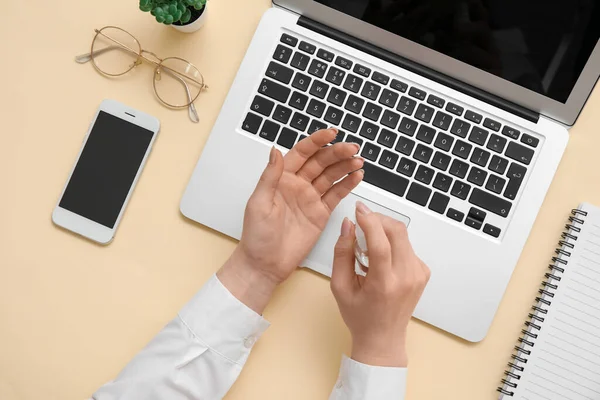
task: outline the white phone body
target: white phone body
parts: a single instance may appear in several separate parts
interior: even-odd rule
[[[55,208],[52,214],[52,221],[59,226],[101,244],[109,244],[113,239],[124,212],[150,153],[160,127],[160,122],[156,118],[113,100],[104,100],[96,112],[85,136],[82,146]],[[136,146],[135,160],[124,160],[128,164],[127,171],[127,178],[119,176],[120,189],[117,197],[125,199],[119,208],[118,204],[122,201],[113,202],[109,212],[101,209],[105,204],[74,206],[65,204],[65,193],[69,187],[68,198],[70,203],[74,204],[84,198],[89,191],[80,192],[80,199],[76,198],[77,190],[73,190],[73,185],[69,186],[72,182],[73,176],[81,160],[92,133],[94,138],[86,152],[87,156],[92,153],[95,157],[114,156],[110,154],[105,154],[98,151],[94,154],[91,146],[98,146],[98,138],[94,135],[109,134],[106,129],[107,120],[111,123],[123,128],[118,130],[118,134],[128,135],[139,134],[144,136],[136,136],[136,144],[128,143],[128,146]],[[102,214],[111,214],[109,219],[115,223],[99,223],[95,208]],[[105,185],[111,176],[104,176],[101,166],[92,172],[106,178],[102,187],[109,187],[106,193],[111,191],[110,185]],[[133,179],[124,198],[123,181],[129,181]],[[72,209],[83,208],[94,208],[91,212],[78,213]],[[118,165],[118,157],[109,160],[105,157],[105,161]],[[78,173],[76,179],[80,179],[86,172]],[[99,126],[94,130],[101,115]],[[148,142],[149,133],[145,131],[151,131],[151,137]],[[116,129],[110,129],[112,135]],[[86,182],[92,186],[94,182]],[[89,165],[85,171],[90,171]],[[79,214],[88,214],[87,217]],[[118,168],[114,167],[112,173]],[[125,148],[120,150],[125,153]]]

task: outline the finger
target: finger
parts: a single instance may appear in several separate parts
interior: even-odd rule
[[[324,172],[325,169],[341,161],[349,159],[358,153],[360,146],[355,143],[337,143],[332,146],[323,148],[318,151],[309,159],[305,163],[296,174],[307,181],[311,182]]]
[[[353,282],[356,275],[354,268],[355,262],[354,248],[355,234],[355,225],[346,217],[342,223],[341,234],[335,246],[334,253],[334,258],[332,274],[330,285],[333,293],[336,298],[352,289]]]
[[[323,195],[322,200],[323,203],[331,213],[341,201],[364,179],[364,171],[360,170],[347,176],[339,182],[334,185]]]
[[[357,171],[363,167],[364,163],[364,159],[360,158],[353,158],[344,160],[334,164],[326,168],[321,175],[314,179],[312,183],[317,192],[321,194],[325,193],[333,184],[345,176],[352,172]]]
[[[269,158],[269,162],[260,178],[255,190],[251,198],[252,201],[256,201],[260,204],[270,205],[273,203],[275,194],[278,186],[279,181],[283,173],[284,164],[282,155],[280,151],[273,147],[271,150]]]
[[[391,246],[383,227],[380,215],[372,212],[365,204],[359,201],[356,206],[356,214],[357,222],[363,231],[365,235],[369,257],[369,272],[367,275],[367,279],[371,278],[386,279],[391,270],[391,263],[392,259],[391,252]]]
[[[392,265],[403,265],[407,263],[412,259],[416,257],[408,236],[407,228],[405,224],[390,217],[384,216],[382,219],[382,223],[387,237],[391,245],[392,259]]]
[[[337,129],[329,129],[325,130],[321,130],[314,133],[305,139],[297,143],[286,155],[284,159],[284,167],[286,171],[296,173],[305,163],[312,156],[326,145],[333,141],[337,133]]]

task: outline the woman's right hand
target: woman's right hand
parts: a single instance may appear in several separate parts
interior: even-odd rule
[[[406,226],[402,223],[380,214],[372,212],[361,202],[357,203],[356,219],[366,236],[369,260],[369,267],[366,277],[355,274],[355,257],[354,253],[355,227],[347,218],[342,224],[341,235],[336,245],[331,287],[341,312],[342,316],[352,335],[352,360],[371,365],[393,367],[406,367],[408,362],[405,343],[408,323],[430,277],[430,270],[415,254],[409,241]]]

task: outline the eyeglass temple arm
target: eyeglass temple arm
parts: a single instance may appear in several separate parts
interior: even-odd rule
[[[101,55],[109,51],[116,50],[120,50],[129,51],[126,49],[124,49],[120,46],[114,45],[95,51],[94,53],[90,52],[76,56],[75,61],[81,64],[83,64],[88,62],[92,60],[92,55],[97,56]]]
[[[183,86],[184,86],[189,103],[188,109],[188,113],[190,118],[193,122],[199,122],[199,117],[193,101],[189,87],[185,81],[185,80],[180,77],[179,76],[163,66],[161,69],[165,71],[167,74],[180,81]]]

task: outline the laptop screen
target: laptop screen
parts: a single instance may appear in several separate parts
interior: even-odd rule
[[[560,102],[566,102],[600,36],[600,6],[598,0],[315,0],[325,5],[500,77]]]

